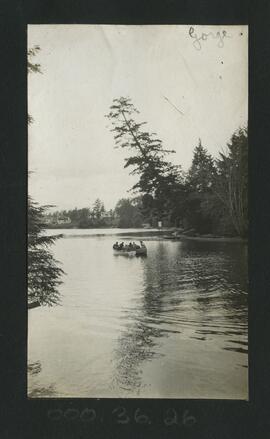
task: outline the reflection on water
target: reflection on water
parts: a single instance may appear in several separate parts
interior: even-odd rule
[[[114,256],[111,251],[113,239],[107,231],[104,236],[87,235],[79,236],[71,230],[64,240],[58,240],[55,248],[56,258],[62,261],[67,276],[61,290],[63,297],[62,306],[51,309],[31,310],[29,317],[29,362],[41,361],[42,368],[29,364],[29,396],[149,397],[202,398],[247,398],[247,246],[240,244],[187,241],[180,242],[150,239],[146,241],[148,252],[148,258]]]

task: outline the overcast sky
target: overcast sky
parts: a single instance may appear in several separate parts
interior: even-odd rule
[[[41,204],[54,204],[60,209],[91,206],[97,197],[103,200],[107,209],[113,208],[120,197],[132,196],[127,192],[136,181],[136,177],[129,175],[129,170],[123,169],[124,159],[128,154],[128,150],[115,149],[109,120],[105,118],[113,99],[122,96],[129,96],[140,113],[136,117],[138,121],[147,121],[149,130],[157,133],[166,149],[175,149],[177,153],[171,156],[171,161],[187,169],[191,163],[193,150],[200,137],[204,145],[214,157],[225,146],[234,131],[247,123],[248,99],[248,31],[247,26],[193,26],[197,35],[226,30],[228,37],[224,39],[222,48],[219,39],[214,39],[211,35],[196,48],[195,39],[189,36],[190,26],[171,25],[165,26],[57,25],[29,25],[28,30],[28,48],[39,45],[41,50],[34,60],[41,64],[43,74],[28,74],[28,100],[29,112],[35,121],[29,128],[29,171],[33,171],[29,180],[29,194]],[[172,105],[163,97],[168,97]],[[184,114],[178,112],[174,105]]]

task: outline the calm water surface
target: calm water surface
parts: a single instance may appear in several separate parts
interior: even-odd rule
[[[54,256],[60,261],[65,272],[64,281],[60,288],[62,299],[61,306],[50,308],[37,308],[29,311],[28,332],[28,393],[30,397],[150,397],[173,398],[221,398],[248,399],[247,310],[247,248],[244,244],[230,243],[183,241],[171,241],[152,236],[144,239],[148,249],[148,257],[129,257],[112,254],[112,244],[117,240],[135,240],[134,236],[112,236],[120,230],[63,230],[64,237],[54,245]],[[60,232],[49,230],[51,234]]]

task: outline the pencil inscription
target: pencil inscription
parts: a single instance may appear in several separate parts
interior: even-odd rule
[[[208,32],[208,33],[203,32],[199,35],[195,30],[195,28],[191,26],[189,29],[189,35],[193,40],[193,45],[196,50],[201,50],[202,48],[202,42],[206,41],[210,38],[217,40],[217,45],[220,49],[224,47],[224,40],[227,38],[231,38],[231,35],[228,34],[226,30],[221,31],[217,31],[216,33],[212,32]]]

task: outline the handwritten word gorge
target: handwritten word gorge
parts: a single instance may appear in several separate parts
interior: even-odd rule
[[[217,45],[220,49],[224,47],[224,40],[227,38],[231,38],[230,34],[229,36],[226,30],[220,31],[215,32],[217,33],[211,32],[207,33],[203,32],[199,34],[195,31],[194,27],[191,26],[189,29],[189,35],[193,40],[193,45],[196,50],[201,50],[202,48],[202,43],[207,41],[210,38],[217,40]]]

